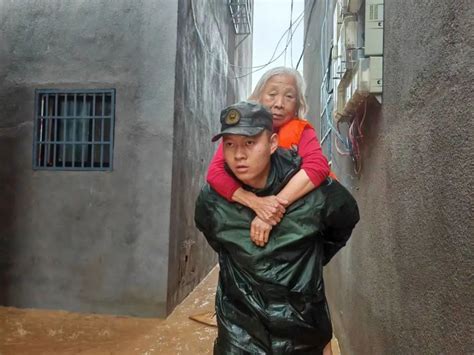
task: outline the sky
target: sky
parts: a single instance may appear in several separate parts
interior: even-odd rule
[[[253,44],[253,57],[252,66],[254,67],[268,63],[271,59],[279,40],[285,32],[290,27],[291,9],[292,0],[254,0],[254,7]],[[277,60],[269,64],[264,69],[257,71],[252,74],[252,88],[254,87],[261,76],[264,72],[273,67],[282,66],[296,67],[299,58],[303,47],[304,25],[304,16],[302,15],[299,27],[295,27],[298,16],[304,11],[304,0],[293,0],[293,30],[295,30],[292,40],[286,49],[286,56],[285,49],[288,37],[288,32],[278,46],[274,59],[282,54]],[[303,64],[301,62],[298,70],[302,71]]]

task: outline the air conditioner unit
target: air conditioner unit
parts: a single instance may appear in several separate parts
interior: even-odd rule
[[[337,90],[337,108],[335,114],[336,121],[352,118],[361,103],[365,101],[370,94],[377,95],[383,92],[382,91],[383,57],[369,57],[358,60],[357,64],[352,71],[351,76],[343,79],[339,84]]]
[[[365,9],[365,56],[379,55],[383,55],[383,44],[384,2],[383,0],[366,0]]]

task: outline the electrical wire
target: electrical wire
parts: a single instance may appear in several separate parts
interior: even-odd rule
[[[288,33],[291,35],[290,40],[292,39],[296,30],[300,26],[304,14],[303,10],[298,16],[295,23],[294,30],[292,31],[288,28],[282,35],[278,41],[272,56],[268,62],[261,65],[253,66],[242,66],[233,64],[228,61],[224,61],[210,50],[206,44],[200,31],[198,27],[195,13],[194,8],[194,1],[190,0],[190,4],[193,22],[194,27],[199,40],[202,46],[208,53],[216,58],[222,63],[229,66],[233,68],[242,69],[248,69],[252,71],[242,75],[235,75],[235,71],[233,69],[234,77],[230,79],[236,79],[245,77],[265,68],[280,58],[284,53],[289,44],[288,41],[282,52],[276,57],[275,56],[277,50],[280,43],[287,34]]]
[[[291,37],[290,52],[290,58],[291,66],[293,69],[293,41]],[[290,26],[292,25],[293,13],[294,0],[292,0],[291,3],[290,21]]]
[[[297,29],[300,25],[304,18],[303,15],[304,15],[304,11],[300,13],[296,19],[295,26],[293,31],[290,31],[290,28],[287,28],[280,38],[276,45],[271,57],[267,63],[260,65],[249,67],[241,67],[239,68],[255,69],[259,69],[259,70],[263,69],[274,62],[282,56],[285,52]],[[275,56],[276,52],[281,42],[287,33],[290,35],[290,41],[287,41],[285,47],[275,59]]]
[[[361,119],[359,120],[360,115],[356,114],[350,126],[349,133],[350,138],[352,147],[352,157],[354,161],[354,174],[359,175],[362,169],[362,156],[360,150],[360,145],[363,141],[363,137],[362,128],[365,121],[366,116],[367,112],[367,98],[364,104],[364,112]]]
[[[302,12],[297,18],[295,25],[296,25],[293,31],[292,30],[291,32],[289,27],[280,38],[276,45],[274,50],[270,59],[266,64],[252,67],[253,69],[256,68],[265,67],[273,62],[279,58],[284,52],[287,48],[296,30],[302,22],[304,18],[304,16],[303,18],[304,12]],[[275,58],[275,55],[278,48],[286,33],[291,34],[290,41],[287,40],[286,45],[284,49],[280,54],[279,56]]]
[[[325,41],[323,46],[323,38],[325,38],[323,35],[323,29],[326,30],[326,34],[328,32],[327,29],[327,20],[328,4],[328,0],[325,0],[325,7],[324,14],[324,18],[321,25],[320,32],[320,45],[321,49],[320,53],[321,59],[321,64],[323,67],[322,69],[324,69],[324,51],[323,49],[326,49],[326,45]]]
[[[340,155],[345,156],[349,156],[351,155],[351,151],[348,147],[345,151],[343,150],[339,147],[338,142],[337,136],[335,136],[335,144],[336,150]]]
[[[281,51],[279,55],[275,57],[275,55],[280,43],[289,30],[288,28],[280,38],[270,59],[267,63],[266,63],[262,65],[252,67],[256,69],[246,74],[236,77],[239,78],[245,77],[247,76],[264,69],[269,65],[271,64],[280,58],[285,52],[289,44],[289,42],[287,42],[285,48]],[[303,15],[303,11],[298,17],[293,30],[291,33],[291,39],[293,38],[294,34],[298,28],[301,24],[304,18]]]
[[[307,26],[303,39],[303,48],[299,58],[296,66],[296,70],[298,70],[299,65],[304,54],[306,46],[306,41],[307,37],[311,22],[312,17],[312,13],[315,5],[316,4],[316,0],[313,0],[313,1],[308,17],[308,22]]]
[[[254,70],[246,74],[240,76],[236,76],[236,78],[240,78],[245,77],[254,73],[260,71],[264,69],[269,65],[276,61],[283,55],[286,48],[288,47],[289,43],[287,43],[287,44],[280,54],[276,57],[272,56],[272,60],[268,62],[260,68]],[[300,19],[294,28],[293,32],[292,33],[292,37],[302,22],[303,18],[300,18]]]
[[[290,20],[289,29],[290,31],[288,32],[287,43],[290,43],[290,55],[291,67],[293,67],[292,60],[292,44],[293,42],[289,35],[291,33],[293,21],[293,10],[294,0],[291,0],[290,9]],[[286,62],[287,50],[285,50],[284,65],[285,66],[286,66]]]

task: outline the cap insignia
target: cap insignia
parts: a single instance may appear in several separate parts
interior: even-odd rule
[[[227,114],[225,118],[225,123],[228,125],[233,125],[237,124],[240,120],[241,114],[240,116],[240,112],[234,109],[231,109]]]

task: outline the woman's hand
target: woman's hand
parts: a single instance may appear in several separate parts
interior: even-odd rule
[[[251,240],[258,246],[263,247],[265,246],[268,241],[270,232],[271,232],[272,227],[273,226],[263,221],[257,216],[258,217],[255,217],[251,224],[250,235]]]
[[[252,200],[249,207],[253,210],[260,219],[267,224],[273,226],[279,223],[283,217],[285,211],[285,207],[289,202],[277,196],[271,195],[273,196],[259,197],[255,196]]]
[[[288,204],[288,201],[284,198],[274,195],[262,197],[258,197],[253,193],[242,188],[238,188],[234,193],[232,197],[232,201],[239,203],[253,210],[260,219],[268,224],[273,225],[271,226],[278,224],[281,220],[285,212],[285,208]]]

